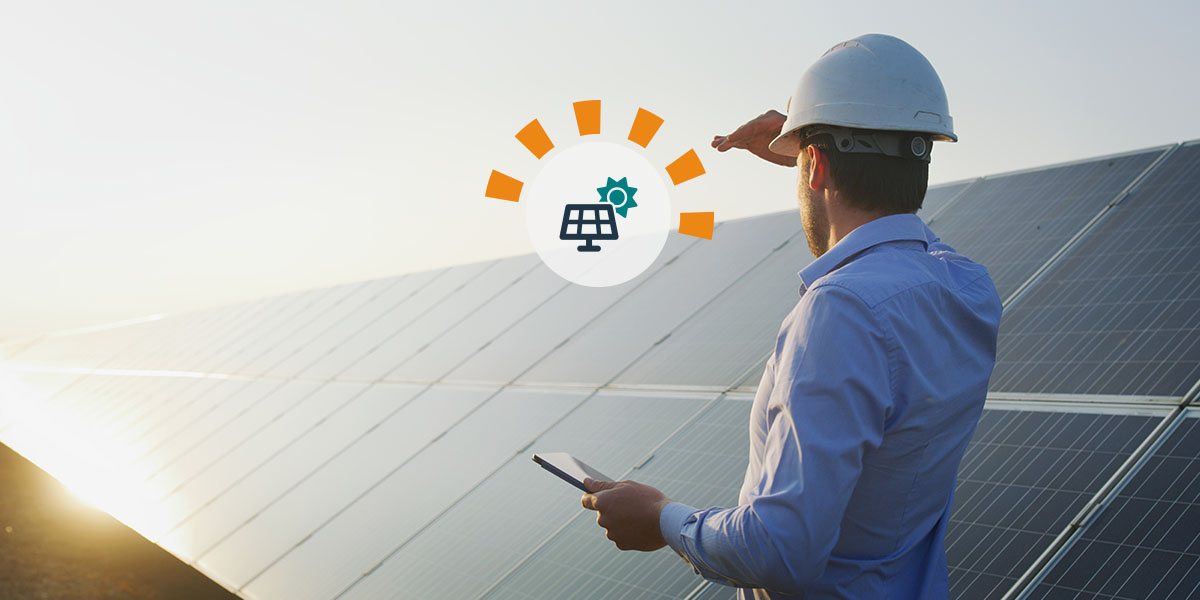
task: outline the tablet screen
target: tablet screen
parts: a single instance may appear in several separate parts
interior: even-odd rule
[[[546,469],[583,491],[587,491],[583,485],[584,479],[589,478],[602,481],[612,481],[610,478],[567,453],[558,452],[553,453],[534,454],[533,460]]]

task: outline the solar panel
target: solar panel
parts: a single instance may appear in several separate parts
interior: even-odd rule
[[[292,394],[278,393],[287,387],[280,382],[268,380],[225,382],[215,387],[212,393],[206,394],[197,401],[167,415],[134,445],[140,452],[133,467],[139,472],[156,475],[189,450],[194,452],[213,434],[248,409],[261,404],[276,405],[280,399],[284,402],[293,401]]]
[[[166,324],[175,321],[173,317],[147,325],[157,342],[141,343],[118,354],[105,366],[119,369],[204,371],[207,365],[225,358],[230,345],[256,328],[271,325],[276,318],[298,311],[320,297],[329,294],[331,290],[317,290],[304,294],[295,294],[213,311],[213,322],[203,324],[191,331],[164,330]],[[180,335],[190,341],[186,344],[177,343]]]
[[[566,597],[578,590],[585,590],[587,597],[596,599],[653,598],[681,598],[703,581],[668,547],[652,553],[619,552],[594,522],[594,513],[585,513],[575,519],[507,577],[499,582],[485,598],[516,599],[537,599]],[[665,442],[644,465],[630,474],[628,478],[657,486],[669,496],[695,506],[735,506],[747,464],[750,400],[726,398],[717,402],[698,418]]]
[[[1126,155],[985,178],[974,185],[935,219],[932,227],[942,240],[974,261],[987,267],[1002,299],[1006,299],[1060,248],[1108,205],[1165,150],[1159,148]]]
[[[741,278],[735,281],[712,302],[671,332],[670,336],[641,357],[616,379],[619,384],[661,384],[729,387],[734,385],[747,371],[763,361],[773,348],[783,320],[799,300],[800,279],[796,273],[813,259],[801,232]],[[761,368],[752,374],[755,385],[762,372]]]
[[[1195,598],[1200,592],[1200,458],[1196,455],[1200,442],[1200,415],[1193,409],[1119,490],[1111,501],[1060,555],[1027,597],[1031,599],[1087,598],[1150,598],[1166,600]]]
[[[756,390],[762,379],[765,373],[765,368],[770,356],[770,352],[765,352],[754,366],[747,370],[746,375],[737,382],[736,387],[747,391],[752,390]]]
[[[272,315],[293,307],[297,309],[332,291],[325,289],[294,293],[235,305],[218,307],[193,314],[185,314],[113,329],[110,333],[115,337],[134,337],[134,343],[120,349],[104,366],[110,368],[147,370],[200,370],[199,360],[219,353],[224,345],[245,334],[257,326],[264,325]],[[178,339],[188,339],[188,344],[179,344]]]
[[[326,311],[356,291],[358,285],[347,285],[324,290],[320,294],[305,295],[292,302],[273,307],[261,320],[241,328],[219,344],[203,350],[204,356],[190,359],[185,363],[175,363],[189,365],[191,370],[222,373],[242,372],[278,344],[284,341],[298,329],[318,318]]]
[[[392,337],[404,335],[405,330],[448,297],[492,266],[496,261],[456,266],[435,272],[409,295],[399,300],[382,315],[373,320],[368,326],[352,332],[319,360],[308,368],[311,373],[344,379],[353,378],[346,372],[349,368],[376,351]]]
[[[1181,396],[1200,376],[1200,237],[1195,234],[1200,228],[1200,143],[1181,146],[1053,266],[1038,282],[1006,309],[1000,330],[999,353],[990,388],[997,391],[1023,392]]]
[[[237,483],[251,474],[259,467],[286,449],[358,397],[367,384],[336,382],[321,385],[271,422],[256,429],[253,434],[210,455],[214,456],[188,477],[179,477],[180,482],[175,487],[165,489],[166,495],[162,505],[168,518],[166,535],[158,542],[182,556],[194,557],[196,552],[204,547],[190,519]]]
[[[473,598],[482,592],[580,511],[579,492],[545,473],[529,459],[529,453],[562,450],[571,452],[608,475],[618,478],[711,401],[711,396],[601,392],[588,399],[582,406],[537,439],[527,451],[517,455],[417,535],[407,540],[394,539],[395,549],[383,561],[339,597],[345,599],[385,597],[399,589],[414,597]]]
[[[445,331],[421,350],[399,364],[399,366],[385,377],[392,380],[420,380],[439,379],[471,357],[477,350],[516,324],[553,295],[562,291],[569,283],[544,265],[540,265],[521,277],[451,328]]]
[[[766,257],[778,246],[796,235],[800,228],[798,215],[788,214],[753,218],[725,223],[711,241],[696,246],[613,306],[591,316],[589,324],[576,333],[564,344],[520,377],[522,382],[606,383],[744,273]]]
[[[936,216],[962,193],[968,186],[977,181],[973,179],[965,181],[949,183],[928,187],[920,209],[917,214],[929,224]]]
[[[405,540],[511,458],[583,400],[591,393],[508,389],[495,396],[407,461],[390,460],[396,467],[380,481],[328,519],[305,519],[307,535],[283,555],[268,551],[267,558],[278,557],[268,568],[244,587],[244,594],[255,598],[328,599],[345,589],[390,552],[399,540]],[[393,432],[385,437],[394,445],[404,440]],[[241,538],[258,543],[261,533]],[[425,419],[417,419],[411,427],[426,427]],[[360,472],[364,468],[345,465],[338,471],[349,468]],[[243,552],[231,545],[227,548],[236,555]],[[314,578],[309,574],[320,572],[322,577]]]
[[[54,373],[16,372],[0,371],[0,383],[7,391],[0,395],[0,433],[4,432],[11,423],[20,422],[23,417],[27,418],[30,412],[35,410],[43,403],[48,401],[77,380],[80,376]]]
[[[497,337],[487,342],[443,379],[447,381],[506,383],[510,382],[585,325],[607,311],[611,305],[647,281],[658,276],[661,269],[684,252],[695,247],[702,240],[681,236],[669,236],[663,251],[653,265],[643,274],[628,282],[616,286],[596,288],[570,284],[548,299]]]
[[[147,482],[160,492],[156,500],[167,496],[190,480],[198,473],[287,413],[304,400],[312,396],[324,383],[313,381],[288,381],[271,387],[263,386],[270,391],[259,397],[250,396],[240,403],[230,402],[194,421],[182,432],[171,440],[173,444],[166,444],[145,461],[156,466]]]
[[[299,344],[290,356],[267,371],[269,375],[281,377],[330,377],[338,375],[319,368],[323,359],[340,345],[366,328],[372,326],[387,313],[427,283],[434,276],[428,272],[404,277],[395,277],[380,281],[380,285],[375,287],[361,305],[357,306],[335,322],[330,324],[315,337]]]
[[[329,399],[340,406],[306,430],[298,431],[267,459],[259,464],[244,465],[245,473],[236,477],[233,484],[219,490],[211,490],[212,496],[200,510],[186,517],[186,521],[171,536],[183,541],[174,550],[182,550],[184,558],[194,558],[208,551],[289,491],[301,484],[318,468],[405,405],[421,388],[405,385],[378,385],[350,390],[354,395],[348,403],[343,399]]]
[[[500,291],[536,267],[541,259],[533,255],[524,255],[499,260],[467,282],[459,289],[444,298],[403,329],[402,333],[392,336],[345,370],[341,376],[355,379],[374,380],[380,379],[402,362],[415,354],[424,346],[432,342],[444,331],[457,323],[485,304]]]
[[[404,463],[494,393],[494,389],[432,388],[411,398],[407,391],[395,396],[386,387],[377,385],[367,390],[367,395],[383,394],[398,399],[391,402],[391,410],[339,447],[326,447],[297,473],[287,473],[294,482],[255,511],[250,519],[237,525],[237,529],[199,557],[200,562],[218,574],[226,582],[241,588],[308,537],[323,523],[331,519],[395,468]]]
[[[737,588],[708,582],[699,593],[695,596],[688,598],[688,600],[736,600]]]
[[[1006,409],[986,408],[961,464],[956,485],[954,505],[945,539],[950,581],[950,598],[1001,598],[1167,414],[1167,410],[1123,412],[1082,407],[1053,409],[1032,404]]]
[[[367,304],[381,291],[394,284],[395,279],[385,279],[365,282],[354,287],[352,291],[298,325],[263,348],[252,362],[238,368],[239,373],[258,376],[278,376],[275,370],[287,361],[290,357],[299,352],[309,343]]]
[[[87,458],[61,451],[81,443],[145,481],[145,499],[166,523],[138,530],[247,598],[479,597],[732,598],[734,589],[705,583],[671,552],[619,553],[578,503],[578,493],[529,462],[531,451],[569,450],[605,472],[651,483],[692,505],[733,505],[745,470],[749,398],[715,391],[756,386],[780,323],[797,299],[798,272],[810,259],[794,210],[720,225],[711,242],[673,234],[653,267],[631,282],[605,289],[570,285],[530,255],[311,291],[0,346],[4,362],[69,369],[65,372],[0,372],[0,439],[53,472],[78,471]],[[919,214],[949,243],[989,268],[1003,294],[1019,287],[1074,235],[1078,240],[1006,309],[993,388],[1012,401],[990,401],[963,461],[946,540],[952,598],[998,598],[1026,572],[1168,413],[1163,398],[1178,400],[1200,376],[1200,141],[1165,152],[1157,149],[932,187]],[[1034,583],[1030,597],[1187,598],[1200,593],[1200,406],[1189,411]],[[612,213],[567,207],[561,234],[602,247]],[[1102,404],[1060,399],[1055,394],[1114,394]],[[1121,204],[1106,208],[1129,183],[1145,176]],[[660,391],[666,386],[714,389],[706,394]],[[406,385],[443,380],[473,385]],[[625,390],[592,390],[610,381]]]

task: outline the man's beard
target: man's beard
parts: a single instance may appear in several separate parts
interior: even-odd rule
[[[814,201],[811,188],[806,184],[800,186],[800,209],[803,227],[810,250],[814,257],[819,257],[829,250],[829,222],[823,203]]]

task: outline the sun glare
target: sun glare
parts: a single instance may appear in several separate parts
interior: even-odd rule
[[[80,418],[76,412],[58,404],[70,388],[59,392],[49,392],[29,374],[0,368],[0,397],[6,442],[14,449],[59,481],[78,498],[113,516],[149,539],[154,539],[165,531],[167,520],[162,507],[152,500],[160,495],[146,480],[148,474],[136,472],[132,467],[137,457],[133,456],[126,441]],[[11,411],[16,406],[22,407],[19,413]]]

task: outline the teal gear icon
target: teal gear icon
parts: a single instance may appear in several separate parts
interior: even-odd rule
[[[612,204],[616,213],[624,218],[627,217],[627,213],[628,209],[638,206],[634,199],[637,188],[628,187],[627,178],[622,178],[618,181],[609,177],[605,186],[597,189],[601,197],[601,202],[607,202]]]

